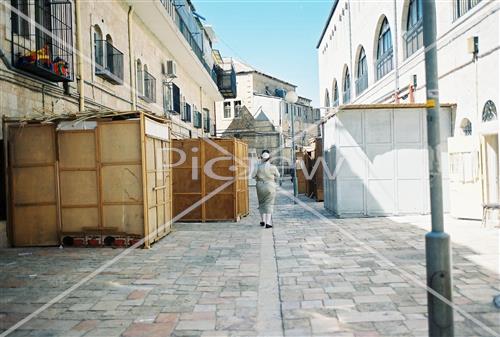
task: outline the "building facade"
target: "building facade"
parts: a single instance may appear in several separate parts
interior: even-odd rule
[[[213,30],[201,23],[193,5],[190,0],[104,1],[88,1],[10,0],[0,3],[0,115],[5,116],[30,116],[60,114],[64,113],[143,110],[172,119],[172,137],[183,138],[215,135],[215,103],[226,97],[235,97],[230,88],[235,86],[234,76],[220,67],[216,59],[217,52],[212,50]],[[5,219],[4,209],[1,217]]]
[[[443,163],[450,172],[450,205],[453,216],[468,218],[482,218],[482,204],[499,202],[499,151],[498,132],[500,128],[496,107],[500,104],[499,65],[500,34],[499,36],[500,6],[496,1],[454,1],[436,2],[437,24],[438,75],[441,103],[450,103],[456,106],[451,123],[452,136],[448,139],[449,163]],[[387,103],[426,103],[425,70],[423,40],[422,0],[395,0],[387,2],[355,2],[348,0],[335,0],[317,47],[318,54],[321,104],[326,107],[333,107],[344,104]]]
[[[225,62],[233,62],[236,74],[237,96],[232,99],[227,99],[216,103],[217,136],[228,137],[235,136],[243,139],[249,143],[249,152],[258,155],[263,149],[267,149],[284,158],[284,169],[289,166],[291,155],[291,142],[292,136],[291,123],[292,113],[294,115],[296,147],[308,144],[309,139],[316,137],[318,133],[317,123],[320,119],[319,110],[313,109],[310,99],[301,96],[295,104],[287,103],[284,98],[287,92],[296,90],[296,86],[292,84],[259,71],[239,61],[230,61],[226,58]]]

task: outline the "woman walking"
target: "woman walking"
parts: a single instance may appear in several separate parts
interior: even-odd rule
[[[279,179],[280,175],[276,166],[270,163],[270,154],[268,150],[263,150],[261,157],[262,161],[258,165],[254,175],[256,182],[256,187],[261,219],[260,225],[266,228],[272,228],[272,214],[276,195],[277,181]]]

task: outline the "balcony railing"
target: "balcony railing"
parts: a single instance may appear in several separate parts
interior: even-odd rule
[[[217,84],[220,92],[225,99],[233,99],[237,97],[236,76],[235,68],[231,65],[229,69],[223,69],[220,67],[216,66],[218,75]]]
[[[96,65],[95,70],[95,74],[115,84],[123,84],[123,54],[117,49],[109,41],[103,40],[95,40],[95,53],[96,51],[95,61]]]
[[[12,13],[11,41],[12,63],[15,67],[34,74],[53,82],[68,82],[73,80],[73,56],[72,5],[70,1],[49,1],[19,0],[12,6],[17,10]],[[24,14],[19,16],[16,11]]]
[[[144,71],[144,94],[141,98],[146,101],[151,103],[156,102],[156,78],[146,71]]]
[[[185,21],[179,13],[176,5],[173,0],[160,0],[161,4],[163,5],[166,10],[166,12],[170,15],[187,42],[206,70],[216,83],[216,77],[214,76],[213,69],[210,67],[205,59],[205,54],[203,51],[203,45],[204,33],[201,27],[199,32],[192,32],[189,27]],[[198,42],[196,36],[200,36],[199,39],[201,39],[201,46]],[[188,4],[184,4],[181,6],[185,6]]]

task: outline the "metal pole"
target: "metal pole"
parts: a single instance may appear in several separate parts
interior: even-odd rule
[[[296,169],[296,164],[295,143],[295,134],[294,121],[295,109],[292,109],[291,114],[291,121],[292,127],[291,125],[292,139],[292,152],[293,178],[293,186],[294,200],[294,204],[296,204],[296,198],[298,194],[297,178]]]
[[[427,286],[451,302],[452,300],[450,245],[450,236],[444,231],[441,162],[439,112],[440,108],[437,69],[436,24],[436,13],[435,0],[423,0],[423,37],[425,52],[426,85],[427,107],[427,128],[431,211],[432,231],[426,234],[426,256]],[[428,318],[429,336],[436,337],[454,336],[453,315],[453,308],[429,292],[428,293]]]

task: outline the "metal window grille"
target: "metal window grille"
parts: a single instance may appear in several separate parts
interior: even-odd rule
[[[482,114],[482,121],[485,122],[486,122],[498,119],[497,118],[497,112],[495,104],[490,100],[488,100],[485,104]]]
[[[164,83],[162,84],[163,90],[163,109],[165,113],[169,113],[172,112],[173,108],[172,103],[172,88],[168,83]]]
[[[11,33],[12,55],[12,63],[15,67],[34,74],[53,82],[68,82],[73,80],[73,45],[72,14],[72,5],[70,1],[32,0],[18,0],[13,2],[13,12]]]
[[[144,95],[143,99],[149,102],[155,102],[156,100],[156,78],[146,71],[144,71]]]
[[[96,58],[95,63],[95,71],[96,75],[102,77],[115,84],[123,84],[123,53],[114,47],[111,42],[104,40],[96,40],[95,43]]]

